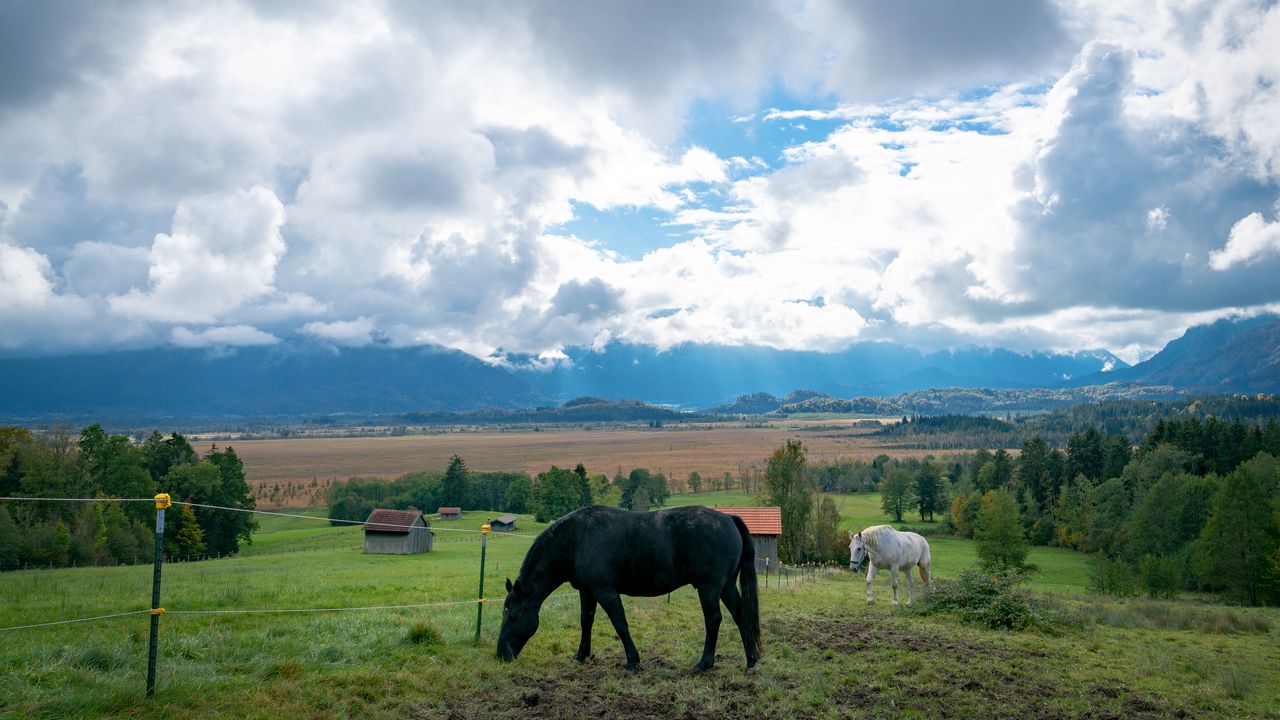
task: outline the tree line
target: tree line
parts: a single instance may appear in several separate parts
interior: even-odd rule
[[[9,497],[101,499],[97,502],[54,502],[16,501],[0,502],[0,569],[75,566],[151,562],[154,554],[155,505],[150,502],[116,502],[109,498],[150,498],[158,492],[168,492],[173,500],[253,510],[255,501],[246,482],[242,462],[231,447],[220,449],[213,445],[202,457],[185,437],[175,432],[166,437],[155,431],[141,443],[134,443],[128,436],[109,434],[99,424],[92,424],[75,437],[64,431],[34,433],[24,428],[0,427],[0,496]],[[242,541],[249,542],[257,525],[251,514],[175,505],[167,512],[163,548],[167,557],[190,557],[236,553]]]
[[[1092,583],[1096,590],[1120,595],[1144,591],[1153,596],[1171,596],[1182,589],[1222,592],[1246,604],[1280,603],[1280,438],[1276,423],[1254,424],[1193,416],[1185,419],[1162,420],[1136,445],[1123,435],[1106,435],[1094,427],[1070,434],[1064,448],[1054,447],[1037,435],[1026,441],[1016,457],[1003,450],[981,450],[952,464],[951,501],[944,528],[960,536],[980,538],[994,521],[1003,528],[1001,552],[1006,564],[1022,564],[1027,544],[1061,546],[1095,554]]]
[[[470,470],[462,458],[454,455],[443,472],[415,472],[394,479],[356,478],[330,486],[327,496],[328,515],[333,520],[364,520],[374,508],[415,509],[431,514],[441,507],[516,513],[533,513],[539,522],[549,522],[575,509],[596,504],[633,509],[644,509],[664,505],[671,493],[667,476],[637,467],[624,475],[619,468],[612,479],[602,473],[589,473],[581,463],[571,470],[554,466],[533,476],[523,472],[487,472]]]

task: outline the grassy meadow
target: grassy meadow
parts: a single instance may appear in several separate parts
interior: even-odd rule
[[[1070,621],[1058,634],[1000,632],[963,625],[948,617],[923,617],[884,602],[865,606],[861,579],[839,568],[762,591],[765,656],[756,675],[744,675],[738,631],[727,618],[721,629],[720,665],[706,676],[691,672],[701,647],[702,621],[695,596],[687,587],[666,598],[628,598],[625,605],[644,668],[637,677],[622,673],[622,651],[604,613],[598,613],[593,639],[596,657],[584,666],[570,661],[577,642],[578,603],[566,586],[544,606],[540,631],[513,665],[494,660],[503,578],[516,573],[530,538],[493,535],[488,544],[487,604],[481,643],[473,646],[476,605],[286,614],[179,614],[180,610],[321,608],[471,601],[476,597],[480,546],[474,534],[438,532],[434,552],[412,556],[364,556],[359,529],[294,518],[265,517],[253,544],[238,558],[165,565],[158,692],[152,700],[144,697],[147,615],[0,633],[0,717],[255,718],[300,717],[523,718],[670,717],[1278,717],[1280,712],[1280,611],[1218,607],[1193,598],[1172,602],[1103,599],[1084,595],[1085,559],[1076,553],[1036,549],[1031,558],[1042,569],[1032,585]],[[147,608],[151,568],[137,566],[12,572],[0,575],[0,627]],[[953,576],[973,559],[971,542],[932,537],[937,577]],[[839,497],[848,528],[884,522],[874,494]],[[678,497],[680,504],[750,505],[746,496],[716,493]],[[477,528],[486,514],[469,512],[463,520],[437,526]],[[523,517],[520,531],[535,532],[541,527]],[[876,590],[887,601],[887,578]]]

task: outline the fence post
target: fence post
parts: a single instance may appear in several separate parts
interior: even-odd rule
[[[769,586],[769,580],[770,560],[768,556],[764,557],[765,571],[765,584],[766,590]]]
[[[480,639],[482,624],[483,607],[486,600],[484,596],[484,584],[487,537],[491,530],[491,526],[487,523],[482,526],[480,575],[477,608],[477,617],[474,643],[478,644]]]
[[[150,615],[150,629],[146,693],[148,697],[154,696],[158,647],[158,628],[159,618],[165,611],[160,605],[161,574],[163,559],[163,544],[165,509],[171,506],[170,496],[165,493],[160,493],[155,496],[156,519],[155,530],[155,546],[153,566],[153,582]]]

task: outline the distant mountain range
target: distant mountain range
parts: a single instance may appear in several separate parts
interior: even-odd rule
[[[905,407],[914,412],[960,412],[1054,406],[1093,399],[1172,396],[1209,392],[1274,392],[1280,390],[1280,317],[1266,316],[1195,327],[1147,361],[1130,367],[1107,352],[1021,354],[1003,349],[966,348],[930,353],[889,343],[867,343],[829,354],[748,347],[685,345],[663,352],[644,346],[613,344],[601,351],[570,349],[568,362],[549,370],[493,366],[456,350],[372,347],[339,350],[287,344],[220,352],[171,348],[39,358],[0,358],[0,419],[100,418],[264,418],[335,414],[417,415],[423,422],[439,421],[461,411],[478,423],[487,415],[470,411],[498,409],[497,416],[552,422],[610,416],[634,420],[660,420],[673,409],[718,407],[719,412],[753,414],[791,408],[783,412],[897,412]],[[599,398],[632,398],[639,403],[612,403]],[[646,405],[667,406],[660,414]]]
[[[1222,319],[1211,324],[1191,327],[1179,338],[1168,343],[1163,350],[1140,364],[1106,373],[1080,376],[1072,379],[1068,384],[1076,387],[1104,382],[1122,382],[1147,385],[1167,385],[1206,392],[1275,392],[1280,389],[1280,316],[1269,314],[1241,320]]]
[[[1002,349],[964,348],[928,353],[909,347],[887,343],[864,343],[836,353],[825,353],[711,345],[683,345],[662,352],[648,346],[613,344],[598,353],[588,349],[567,350],[571,362],[549,371],[523,374],[544,397],[564,399],[585,395],[636,398],[655,403],[691,408],[721,405],[748,393],[763,392],[781,396],[797,388],[839,397],[893,395],[913,390],[937,387],[1055,387],[1072,378],[1129,366],[1108,352],[1094,351],[1069,354],[1022,354]]]

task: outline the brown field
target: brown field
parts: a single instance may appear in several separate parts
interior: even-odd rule
[[[880,448],[880,438],[868,436],[869,431],[842,420],[800,421],[753,427],[737,424],[659,428],[551,428],[502,431],[497,428],[393,437],[348,437],[227,441],[244,461],[247,476],[255,490],[288,483],[322,486],[354,476],[391,477],[422,470],[443,470],[452,454],[461,456],[474,471],[512,470],[539,473],[554,465],[570,468],[582,462],[589,471],[607,473],[639,467],[681,478],[696,470],[704,476],[738,473],[744,468],[763,467],[770,453],[790,438],[799,438],[806,444],[811,463],[838,459],[870,459],[881,453],[899,456],[924,452]],[[287,505],[308,502],[301,497]]]

